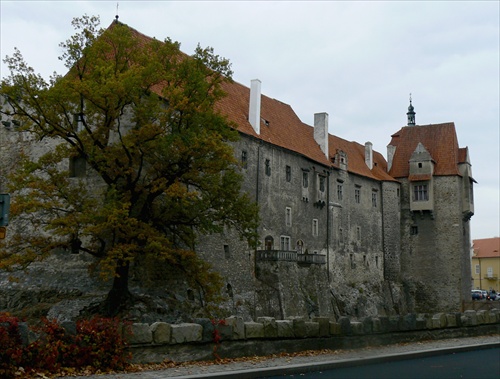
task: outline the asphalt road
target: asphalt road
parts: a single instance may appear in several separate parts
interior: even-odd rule
[[[500,379],[500,347],[488,349],[454,353],[428,357],[416,358],[373,364],[364,364],[348,367],[326,370],[275,376],[265,376],[261,379],[281,379],[285,378],[322,379],[330,378],[341,379],[436,379]]]

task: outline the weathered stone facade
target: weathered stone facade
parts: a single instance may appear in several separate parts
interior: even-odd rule
[[[259,205],[261,221],[258,231],[260,246],[255,250],[251,249],[230,230],[215,236],[200,236],[197,252],[224,276],[226,283],[226,302],[224,306],[228,313],[254,320],[263,315],[283,319],[292,316],[314,317],[325,316],[339,318],[345,315],[360,317],[411,312],[457,312],[461,310],[461,301],[469,298],[470,282],[470,239],[469,220],[473,213],[472,178],[467,150],[459,149],[453,124],[421,126],[412,123],[395,134],[388,148],[388,162],[367,143],[349,142],[328,133],[328,114],[315,114],[315,126],[303,124],[288,105],[260,95],[260,82],[251,89],[236,83],[226,84],[227,97],[218,106],[236,126],[242,138],[233,144],[236,157],[242,161],[243,187]],[[57,143],[48,139],[35,143],[5,118],[7,124],[0,126],[1,163],[0,191],[6,192],[6,174],[14,168],[20,151],[36,157]],[[195,307],[201,299],[173,273],[165,275],[161,266],[154,266],[154,272],[146,272],[138,265],[131,282],[135,289],[157,293],[167,290]],[[414,199],[416,183],[421,191],[422,199]],[[89,186],[99,186],[89,173]],[[6,283],[6,275],[0,274],[1,283]],[[446,134],[447,138],[435,138],[438,133]],[[19,227],[14,221],[9,228]],[[443,149],[451,154],[440,154]],[[50,287],[47,282],[40,285]]]

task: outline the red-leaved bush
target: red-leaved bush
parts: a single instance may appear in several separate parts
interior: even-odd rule
[[[76,333],[69,332],[54,321],[43,319],[43,325],[32,330],[38,336],[36,340],[26,346],[22,345],[18,330],[18,322],[16,318],[5,315],[0,315],[0,377],[12,377],[22,366],[23,372],[41,371],[56,372],[63,368],[91,368],[95,370],[120,370],[126,367],[130,359],[130,355],[127,351],[126,342],[122,337],[122,324],[116,319],[94,318],[90,320],[81,320],[76,323]]]

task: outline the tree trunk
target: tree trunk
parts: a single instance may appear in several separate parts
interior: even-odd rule
[[[118,260],[116,264],[115,275],[112,287],[105,300],[103,306],[103,312],[105,316],[112,317],[116,316],[119,312],[125,308],[132,296],[128,289],[129,273],[129,261]]]

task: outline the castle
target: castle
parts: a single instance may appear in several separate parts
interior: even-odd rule
[[[233,144],[236,156],[241,161],[244,178],[243,190],[250,194],[260,207],[259,246],[255,251],[240,241],[231,230],[216,236],[201,236],[197,252],[222,274],[226,283],[227,306],[232,313],[255,317],[263,315],[284,318],[291,316],[338,316],[346,314],[358,317],[377,314],[448,311],[455,312],[462,310],[462,300],[469,300],[471,285],[470,250],[470,219],[473,214],[473,182],[468,149],[459,147],[454,123],[417,125],[412,101],[407,111],[408,123],[388,137],[387,160],[367,142],[362,144],[345,140],[329,133],[328,113],[314,114],[314,125],[303,124],[290,106],[261,94],[261,82],[253,79],[249,88],[236,82],[222,84],[227,96],[215,106],[236,125],[241,139]],[[12,148],[48,149],[50,142],[34,145],[23,135],[17,135],[14,125],[4,118],[0,131],[2,136],[1,162],[11,162],[15,157]],[[150,39],[137,32],[138,38]]]

